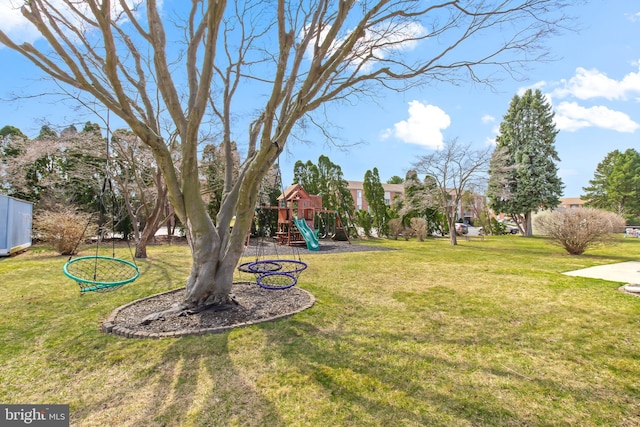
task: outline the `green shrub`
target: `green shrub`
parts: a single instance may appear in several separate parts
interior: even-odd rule
[[[364,210],[359,210],[356,217],[357,225],[363,229],[363,232],[366,237],[371,237],[372,223],[370,214]]]
[[[490,222],[490,230],[488,230],[488,234],[497,235],[503,235],[507,234],[507,228],[506,224],[499,221],[495,218],[492,218]]]

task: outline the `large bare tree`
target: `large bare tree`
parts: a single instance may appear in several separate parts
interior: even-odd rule
[[[161,170],[176,214],[186,228],[193,259],[183,308],[228,303],[235,268],[242,252],[242,243],[251,222],[259,184],[284,148],[300,120],[308,116],[314,124],[313,113],[332,101],[378,95],[381,90],[403,90],[437,81],[490,83],[499,71],[511,76],[530,61],[539,61],[546,55],[541,42],[556,31],[565,19],[561,12],[570,0],[443,0],[439,1],[391,0],[320,0],[304,1],[147,0],[27,0],[21,12],[44,37],[39,42],[18,44],[0,30],[0,42],[23,55],[53,79],[93,98],[123,119],[134,133],[150,147]],[[246,155],[235,180],[231,166],[227,168],[223,199],[216,218],[209,217],[201,195],[198,173],[198,143],[202,125],[214,119],[220,126],[220,144],[230,150],[232,140],[246,141]],[[175,165],[162,130],[168,121],[180,140],[180,168]],[[245,137],[233,136],[233,119],[243,112],[255,113]],[[234,97],[245,91],[259,104],[239,109]],[[229,225],[234,215],[237,219],[231,232]]]
[[[434,193],[432,200],[436,202],[445,214],[448,223],[451,245],[457,245],[455,226],[459,211],[462,207],[463,197],[467,191],[477,187],[488,180],[488,171],[493,147],[477,150],[472,149],[471,144],[462,144],[456,138],[445,142],[443,149],[421,157],[415,162],[413,166],[417,172],[427,175],[425,180],[432,180]]]
[[[173,216],[173,211],[167,200],[167,188],[162,178],[162,174],[155,161],[148,146],[142,143],[140,139],[133,133],[121,129],[114,132],[110,142],[112,148],[114,169],[112,176],[110,176],[123,199],[124,208],[131,221],[133,239],[135,243],[135,258],[147,258],[147,245],[161,227],[167,223]],[[171,141],[169,145],[171,151],[175,150]]]

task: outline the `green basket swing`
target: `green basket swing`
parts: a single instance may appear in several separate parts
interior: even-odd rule
[[[107,187],[111,193],[111,204],[112,208],[111,219],[111,235],[112,245],[111,256],[101,255],[99,250],[105,229],[101,228],[98,233],[94,255],[76,257],[70,256],[63,268],[64,274],[78,284],[82,293],[91,292],[105,292],[114,290],[134,281],[139,277],[140,273],[128,241],[129,252],[131,256],[131,262],[115,256],[115,242],[113,238],[115,229],[114,219],[115,215],[115,197],[109,175],[109,140],[107,136],[107,173],[104,179],[99,199],[100,214],[105,215],[105,195]],[[90,219],[71,254],[75,254],[80,243],[84,238],[91,223]]]

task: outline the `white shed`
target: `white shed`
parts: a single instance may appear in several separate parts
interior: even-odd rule
[[[31,246],[32,238],[32,204],[28,202],[4,195],[0,195],[0,256],[8,256],[12,254],[26,249]]]

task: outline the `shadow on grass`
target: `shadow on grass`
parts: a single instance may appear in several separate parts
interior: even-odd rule
[[[232,425],[255,426],[285,426],[275,408],[237,368],[231,360],[228,347],[229,333],[217,335],[151,341],[128,339],[101,333],[100,326],[113,308],[152,294],[177,287],[175,282],[187,278],[189,265],[172,256],[155,258],[151,253],[149,259],[138,261],[142,274],[140,279],[113,292],[80,294],[77,285],[63,275],[62,270],[66,257],[52,256],[11,259],[11,286],[3,287],[0,300],[4,315],[0,322],[0,381],[4,386],[0,394],[0,400],[6,403],[33,402],[71,404],[71,425],[107,426],[216,426]]]
[[[11,365],[2,372],[2,382],[18,396],[72,404],[72,424],[124,426],[233,425],[287,426],[294,415],[298,425],[572,425],[564,417],[578,406],[574,425],[615,424],[613,418],[589,418],[601,402],[611,398],[611,406],[619,405],[626,395],[637,395],[637,388],[624,391],[621,379],[615,394],[603,394],[603,386],[591,388],[588,372],[568,385],[552,370],[535,373],[548,360],[560,367],[579,365],[581,354],[554,356],[564,346],[589,345],[594,329],[584,324],[567,328],[585,336],[575,340],[546,345],[544,337],[530,343],[521,343],[530,322],[526,310],[483,296],[456,291],[453,286],[429,286],[418,292],[397,292],[391,296],[400,306],[377,311],[356,296],[325,286],[317,288],[319,305],[294,317],[225,334],[150,341],[126,339],[99,333],[99,324],[114,307],[177,285],[173,281],[185,279],[189,267],[172,256],[160,259],[151,257],[140,265],[144,271],[139,288],[135,282],[112,294],[81,297],[50,276],[54,266],[34,276],[29,283],[15,283],[20,293],[4,289],[3,307],[13,323],[0,323],[22,341],[14,346],[6,335],[0,358]],[[629,342],[607,341],[612,347],[598,347],[586,355],[595,358],[600,351],[612,365],[630,369],[624,378],[637,378],[630,362],[618,363],[612,355],[632,353],[634,336]],[[568,321],[598,315],[591,305],[578,310],[557,299],[560,293],[542,297],[550,302],[548,312],[557,321],[561,313],[569,315]],[[530,371],[521,367],[536,357],[541,362]],[[471,251],[491,249],[485,244],[463,246]],[[256,356],[238,346],[257,344]],[[300,382],[289,381],[294,372]],[[596,254],[594,259],[614,259]],[[16,368],[25,372],[16,373],[7,370]],[[615,332],[602,327],[604,334]],[[532,320],[545,320],[540,314]]]
[[[507,403],[502,403],[488,390],[477,389],[473,396],[468,394],[468,385],[463,383],[455,384],[446,378],[450,373],[477,372],[479,366],[429,354],[416,361],[417,355],[402,350],[407,347],[401,344],[414,341],[417,337],[409,333],[401,334],[384,333],[374,336],[367,336],[371,330],[362,331],[365,335],[356,343],[346,344],[360,331],[325,333],[306,322],[290,320],[271,339],[270,344],[285,358],[292,368],[299,371],[322,390],[334,411],[327,408],[327,425],[347,425],[365,419],[362,414],[366,414],[377,425],[414,425],[447,426],[464,424],[463,420],[470,424],[500,425],[507,420],[512,423],[525,422],[513,412]],[[491,368],[484,375],[508,377],[513,382],[513,372]],[[433,337],[421,342],[420,346],[428,346],[438,340],[437,345],[442,345],[441,339]],[[297,336],[294,346],[282,341],[282,335]],[[551,389],[557,385],[547,381],[542,387]],[[262,326],[263,330],[269,333],[269,326]]]
[[[72,424],[85,425],[152,426],[220,426],[231,425],[254,426],[285,426],[276,409],[236,368],[230,357],[228,345],[229,333],[202,337],[189,337],[151,341],[105,336],[92,343],[82,334],[68,341],[69,348],[82,347],[96,356],[95,360],[85,361],[86,366],[77,374],[86,385],[95,385],[93,380],[100,380],[103,385],[88,396],[81,391],[71,408]],[[105,378],[94,378],[90,364],[95,362]],[[127,365],[131,360],[136,369],[128,369]],[[73,359],[72,354],[62,354],[64,358]],[[110,378],[107,372],[113,372],[114,376]]]
[[[543,312],[527,318],[526,309],[517,314],[486,296],[486,308],[471,308],[478,301],[449,288],[434,287],[422,293],[399,293],[393,298],[405,305],[405,314],[397,317],[397,326],[354,299],[340,298],[335,318],[306,312],[289,320],[259,326],[269,339],[265,350],[285,359],[289,371],[299,371],[308,381],[307,387],[321,389],[326,401],[325,425],[349,425],[370,418],[375,425],[545,425],[549,424],[570,425],[572,420],[589,424],[598,418],[596,405],[609,405],[608,397],[595,394],[588,377],[567,384],[567,376],[553,376],[554,370],[563,365],[571,365],[578,373],[580,356],[564,353],[564,347],[588,338],[590,331],[567,344],[559,341],[541,345],[537,334],[545,334],[536,329],[536,320],[544,319]],[[536,365],[548,351],[563,354],[548,357],[553,366]],[[380,319],[381,326],[377,329],[367,319]],[[551,326],[553,331],[562,331],[562,325]],[[594,349],[604,355],[606,351]]]

